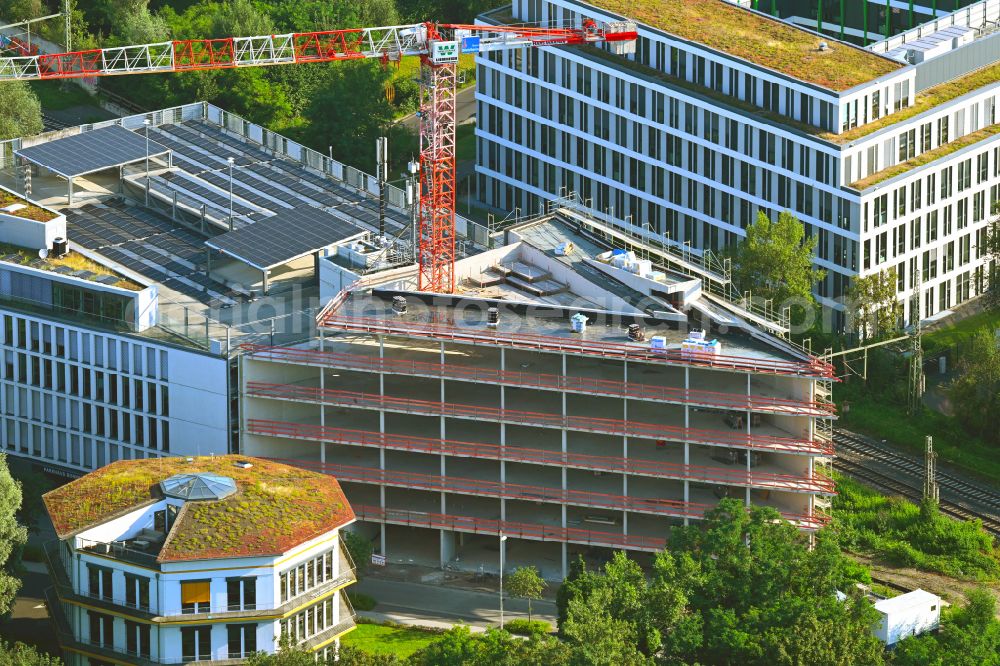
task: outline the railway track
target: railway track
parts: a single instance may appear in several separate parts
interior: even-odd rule
[[[922,487],[914,482],[908,482],[872,468],[850,454],[845,455],[839,454],[834,462],[834,468],[841,472],[876,488],[900,495],[909,499],[919,502],[922,497]],[[985,530],[995,536],[1000,538],[1000,521],[963,503],[942,499],[938,505],[942,513],[961,520],[980,520]]]
[[[852,453],[867,459],[876,460],[879,465],[897,470],[913,478],[923,480],[924,464],[922,460],[906,456],[891,448],[872,440],[847,431],[837,429],[833,432],[837,455]],[[971,482],[939,469],[937,475],[938,483],[942,490],[951,496],[973,501],[1000,513],[1000,492],[982,485]]]

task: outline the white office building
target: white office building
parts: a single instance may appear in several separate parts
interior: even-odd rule
[[[1000,15],[1000,2],[981,2],[864,49],[721,0],[627,3],[610,0],[515,0],[512,5],[480,16],[483,23],[578,23],[584,19],[638,21],[637,53],[623,57],[599,48],[571,46],[497,52],[478,58],[477,184],[482,201],[496,208],[534,215],[550,199],[572,196],[596,215],[630,223],[638,235],[715,252],[735,243],[760,210],[772,216],[788,209],[818,238],[816,264],[828,272],[816,290],[821,303],[840,311],[852,277],[895,268],[907,319],[915,313],[909,299],[919,270],[921,280],[920,317],[929,317],[984,292],[990,271],[984,249],[987,220],[1000,195],[1000,139],[996,122],[1000,40],[991,27]]]
[[[119,461],[43,496],[59,538],[45,549],[54,587],[46,595],[57,639],[69,666],[176,664],[194,662],[235,665],[254,652],[273,653],[287,636],[293,645],[322,654],[337,648],[340,636],[354,628],[353,612],[342,589],[356,580],[353,566],[338,532],[355,518],[334,477],[243,456],[212,457]]]

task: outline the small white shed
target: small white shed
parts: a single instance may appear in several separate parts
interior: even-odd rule
[[[938,628],[940,623],[941,600],[937,595],[918,589],[893,598],[885,599],[875,603],[874,607],[881,615],[879,622],[875,629],[875,636],[887,646],[892,646],[909,636],[918,635]]]

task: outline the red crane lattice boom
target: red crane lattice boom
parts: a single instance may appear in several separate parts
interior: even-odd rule
[[[619,52],[633,52],[637,34],[634,22],[620,22],[601,24],[586,19],[580,27],[497,26],[425,23],[397,26],[259,36],[184,40],[63,53],[0,58],[0,80],[40,80],[249,67],[376,58],[384,62],[397,62],[404,56],[421,57],[420,150],[420,195],[418,225],[418,290],[451,293],[455,290],[455,103],[458,57],[460,53],[482,53],[502,49],[606,42],[614,45]]]

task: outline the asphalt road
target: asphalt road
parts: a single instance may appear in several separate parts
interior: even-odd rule
[[[375,611],[391,618],[395,615],[434,624],[463,622],[472,626],[495,626],[499,624],[499,595],[456,588],[414,583],[374,579],[369,577],[364,579],[355,586],[356,590],[374,597],[378,602]],[[546,621],[555,626],[557,613],[555,604],[549,600],[532,601],[532,618]],[[520,617],[527,618],[527,602],[521,599],[504,598],[505,621]]]
[[[44,600],[44,590],[52,584],[47,574],[31,572],[26,572],[21,577],[23,584],[15,600],[11,617],[0,624],[0,635],[10,642],[18,641],[32,645],[54,654],[59,654]]]
[[[456,96],[456,123],[461,124],[475,117],[477,109],[475,98],[475,91],[476,87],[473,85],[458,92]],[[418,131],[418,119],[416,114],[411,114],[398,120],[397,123],[406,126],[415,133]]]

